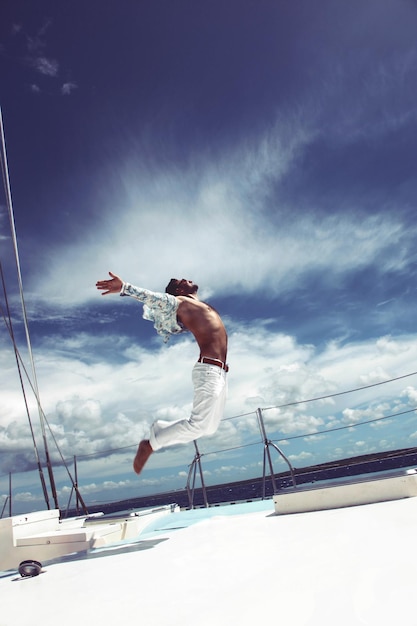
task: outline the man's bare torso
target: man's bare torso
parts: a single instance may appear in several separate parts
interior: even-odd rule
[[[200,348],[200,355],[217,359],[225,363],[227,356],[227,334],[222,321],[219,315],[211,306],[192,297],[182,296],[176,296],[180,302],[177,313],[177,318],[194,336]]]

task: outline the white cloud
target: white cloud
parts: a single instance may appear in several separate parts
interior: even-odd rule
[[[30,492],[19,492],[14,495],[15,500],[19,502],[30,503],[39,501],[39,496]]]
[[[294,401],[305,401],[295,406],[262,411],[268,435],[279,437],[318,432],[332,426],[354,425],[361,421],[379,418],[415,403],[417,392],[407,379],[333,398],[333,402],[307,402],[310,398],[355,388],[362,377],[375,368],[377,362],[392,377],[408,373],[417,356],[417,336],[396,337],[399,348],[408,346],[408,350],[387,351],[381,354],[376,340],[343,346],[328,345],[322,353],[310,346],[299,345],[294,338],[255,327],[241,335],[238,329],[231,334],[230,353],[229,397],[224,420],[215,436],[201,441],[203,451],[219,451],[251,442],[262,442],[254,409],[281,405]],[[197,355],[191,338],[182,338],[151,353],[138,345],[133,347],[119,337],[118,363],[112,363],[110,353],[104,351],[105,344],[84,334],[61,341],[59,354],[54,349],[52,340],[37,350],[38,374],[43,409],[65,457],[99,454],[112,449],[128,448],[123,453],[106,459],[98,457],[84,460],[86,477],[116,480],[120,472],[130,473],[131,459],[138,441],[147,435],[150,423],[157,417],[175,418],[189,415],[192,393],[190,370]],[[14,382],[15,374],[4,362],[1,379],[7,392],[0,409],[0,448],[4,454],[31,454],[32,446],[19,388]],[[178,447],[163,454],[155,455],[153,469],[186,463],[192,451]],[[314,441],[314,456],[326,443],[325,438]],[[6,472],[10,456],[3,458],[2,471]],[[352,435],[364,442],[363,430]],[[31,397],[30,404],[36,420],[36,405]],[[222,453],[219,463],[228,464]],[[411,425],[409,437],[416,430]],[[53,459],[57,456],[51,445]],[[112,337],[108,335],[105,340],[112,342]],[[402,406],[402,398],[409,401]],[[390,427],[395,429],[395,419]]]
[[[366,421],[371,419],[375,419],[379,418],[384,417],[385,413],[389,408],[389,405],[383,405],[381,406],[368,408],[364,410],[358,409],[352,409],[348,408],[343,411],[343,420],[345,424],[353,425],[359,422]]]
[[[48,58],[43,56],[39,57],[31,58],[29,61],[32,66],[39,73],[43,75],[53,77],[57,76],[59,69],[59,64],[57,60]]]
[[[382,354],[390,352],[394,355],[408,350],[408,347],[396,341],[390,336],[384,336],[379,339],[376,343],[377,348]]]
[[[313,457],[312,453],[304,451],[300,453],[295,455],[289,455],[289,459],[293,462],[311,460]]]
[[[407,386],[405,390],[402,392],[401,396],[407,398],[409,403],[415,406],[417,405],[417,390],[415,387],[411,386]]]
[[[70,95],[74,90],[78,88],[78,86],[76,83],[72,82],[65,82],[61,87],[61,91],[62,95]]]
[[[301,278],[312,272],[320,272],[323,284],[338,285],[341,275],[376,264],[379,272],[401,269],[405,266],[416,230],[414,226],[404,224],[396,213],[363,217],[358,221],[355,207],[325,215],[313,206],[303,206],[300,210],[279,201],[273,190],[306,147],[314,134],[308,130],[308,122],[298,126],[292,121],[288,128],[294,129],[294,137],[289,141],[286,119],[270,135],[236,147],[217,160],[196,156],[188,170],[178,170],[173,166],[155,167],[138,160],[139,144],[132,160],[114,171],[114,178],[97,179],[100,197],[107,196],[107,204],[101,206],[99,220],[65,245],[54,247],[52,242],[40,250],[38,272],[30,288],[44,300],[63,304],[73,306],[94,299],[94,282],[112,270],[131,282],[157,290],[163,288],[171,275],[196,277],[212,293],[251,293],[266,288],[270,294],[285,293],[298,287]],[[119,188],[120,194],[114,197],[114,188]],[[68,281],[68,266],[73,269]],[[109,186],[109,194],[102,193]]]

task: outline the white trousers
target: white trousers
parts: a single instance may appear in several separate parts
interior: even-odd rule
[[[190,418],[173,421],[156,420],[151,427],[149,441],[154,451],[164,447],[192,441],[204,435],[213,434],[218,428],[224,409],[227,393],[227,379],[226,372],[218,366],[206,363],[196,362],[192,372],[192,378],[194,389],[194,400]]]

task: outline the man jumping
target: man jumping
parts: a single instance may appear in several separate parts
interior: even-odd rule
[[[144,318],[153,322],[157,332],[167,341],[170,335],[190,331],[196,339],[200,353],[192,373],[194,392],[193,407],[189,418],[170,422],[163,420],[156,420],[151,426],[149,439],[141,440],[133,464],[134,472],[140,473],[152,452],[164,447],[192,441],[204,435],[213,434],[217,429],[223,413],[227,391],[227,334],[219,314],[209,305],[199,300],[197,294],[198,286],[189,280],[171,279],[164,293],[154,292],[128,284],[110,271],[111,279],[99,281],[95,285],[104,295],[118,293],[122,296],[131,296],[144,304]]]

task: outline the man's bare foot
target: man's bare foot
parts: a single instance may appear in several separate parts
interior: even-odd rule
[[[138,448],[133,464],[134,471],[139,475],[151,454],[152,454],[153,450],[149,441],[150,440],[142,440],[139,444]]]

